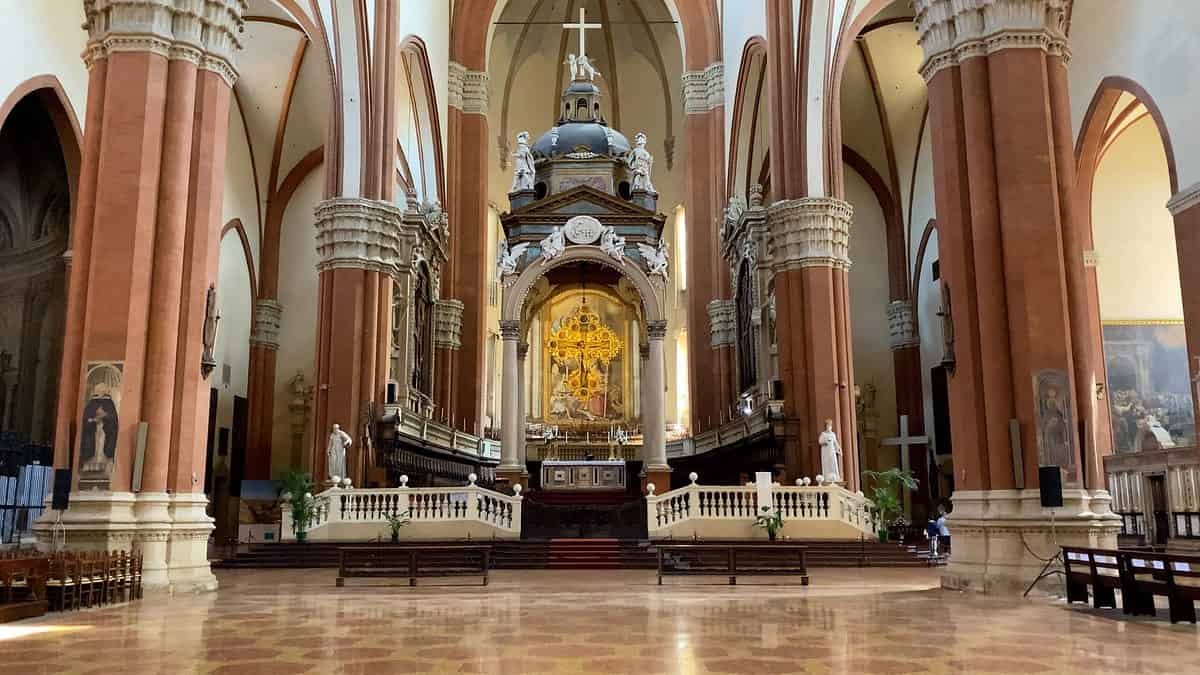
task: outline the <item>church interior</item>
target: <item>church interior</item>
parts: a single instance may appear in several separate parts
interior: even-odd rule
[[[1200,60],[1200,2],[1165,0],[0,0],[11,38],[0,48],[0,663],[34,672],[863,672],[1192,672],[1200,581],[1200,267],[1200,129],[1200,92],[1187,64]]]

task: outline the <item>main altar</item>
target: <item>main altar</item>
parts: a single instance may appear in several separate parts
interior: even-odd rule
[[[626,490],[626,462],[622,460],[542,460],[541,465],[541,486],[543,490],[554,491]]]

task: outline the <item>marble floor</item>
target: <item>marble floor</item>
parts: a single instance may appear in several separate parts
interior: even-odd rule
[[[1051,600],[998,599],[941,591],[935,569],[814,570],[809,588],[741,579],[736,587],[721,585],[722,579],[670,579],[658,588],[651,573],[638,571],[496,571],[490,586],[426,585],[415,589],[354,580],[348,588],[336,589],[331,570],[243,570],[218,572],[221,587],[217,593],[147,598],[136,604],[52,615],[0,626],[0,673],[244,673],[255,675],[310,673],[602,673],[608,675],[666,673],[1200,673],[1200,629],[1189,624],[1171,626],[1165,619],[1133,621]]]

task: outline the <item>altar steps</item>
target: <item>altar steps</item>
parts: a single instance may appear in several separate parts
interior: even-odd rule
[[[652,542],[644,540],[620,539],[550,539],[546,540],[491,540],[493,568],[501,569],[655,569],[657,562],[657,552]],[[947,561],[943,555],[931,560],[926,549],[893,543],[882,544],[876,541],[824,540],[793,540],[808,547],[807,562],[810,567],[918,567],[943,565]],[[336,568],[339,561],[338,547],[387,545],[376,542],[311,542],[305,544],[291,543],[253,544],[237,554],[213,562],[213,568]],[[722,543],[706,539],[705,543]],[[447,559],[447,564],[452,565],[455,561]]]

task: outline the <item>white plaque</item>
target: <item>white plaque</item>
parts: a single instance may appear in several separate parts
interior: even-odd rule
[[[596,218],[586,215],[577,215],[568,220],[564,227],[564,233],[567,239],[575,244],[591,244],[597,241],[604,230],[604,226]]]
[[[769,506],[773,508],[773,502],[771,494],[772,490],[772,476],[770,472],[756,472],[755,477],[755,481],[758,503],[759,515],[763,515],[762,506]]]

